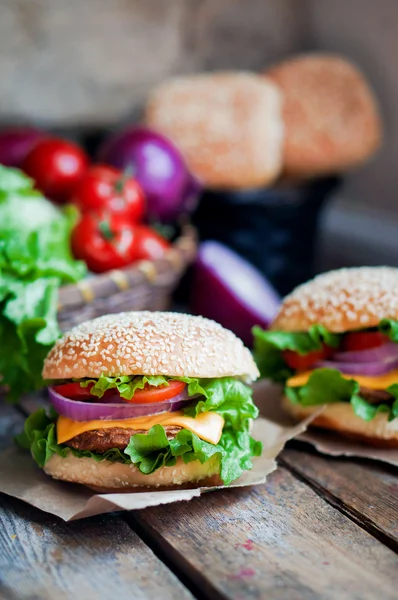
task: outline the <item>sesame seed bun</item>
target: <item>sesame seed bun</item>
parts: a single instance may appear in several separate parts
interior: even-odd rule
[[[169,137],[180,149],[193,173],[209,188],[226,188],[237,189],[257,187],[268,185],[276,179],[282,168],[283,123],[281,114],[282,106],[282,97],[277,87],[265,78],[246,72],[221,72],[175,78],[153,90],[148,99],[145,111],[145,120],[148,125]]]
[[[322,324],[331,332],[339,333],[352,330],[376,327],[383,318],[398,319],[398,269],[390,267],[360,267],[336,270],[317,276],[312,280],[298,287],[289,295],[285,298],[277,315],[271,326],[273,330],[290,331],[307,331],[312,324]]]
[[[379,413],[370,421],[366,421],[356,415],[353,410],[351,403],[335,403],[326,405],[322,413],[311,422],[311,426],[337,431],[340,435],[362,441],[371,446],[382,447],[398,448],[398,419],[389,422],[388,417],[386,413]],[[299,421],[309,416],[319,410],[319,405],[306,407],[292,403],[285,395],[282,400],[282,405],[287,412]]]
[[[361,72],[353,64],[338,56],[314,53],[287,60],[266,71],[265,76],[279,86],[284,95],[283,114],[285,125],[285,133],[283,157],[285,175],[294,178],[314,177],[343,171],[363,163],[380,147],[382,139],[382,128],[376,101],[373,93]]]
[[[127,491],[139,487],[147,487],[156,488],[161,487],[180,486],[191,483],[201,482],[201,485],[218,485],[222,483],[218,476],[219,470],[219,460],[214,456],[202,465],[198,460],[185,464],[181,458],[177,459],[176,465],[172,467],[161,467],[151,474],[144,474],[132,464],[124,464],[105,460],[98,462],[91,458],[85,457],[79,458],[70,453],[66,458],[54,454],[45,465],[44,470],[47,474],[56,479],[85,485],[101,492]]]
[[[258,371],[250,352],[234,334],[213,321],[200,317],[177,313],[165,312],[140,312],[136,311],[103,316],[80,324],[64,335],[54,346],[44,362],[43,375],[44,379],[96,378],[103,374],[110,376],[117,375],[151,375],[182,376],[204,378],[216,378],[230,376],[239,377],[249,382],[258,377]]]

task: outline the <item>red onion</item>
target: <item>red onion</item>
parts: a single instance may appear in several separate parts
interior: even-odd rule
[[[257,324],[266,329],[276,313],[280,302],[280,298],[272,287],[257,269],[233,251],[220,243],[213,241],[208,241],[201,244],[195,269],[191,300],[191,307],[194,313],[213,319],[232,331],[242,339],[247,346],[252,344],[251,328]]]
[[[120,169],[132,168],[133,176],[137,179],[145,193],[148,205],[148,218],[167,222],[176,219],[179,215],[193,210],[199,197],[200,187],[198,182],[190,173],[181,154],[169,139],[149,129],[132,127],[109,138],[101,147],[98,154],[98,159],[102,162],[108,163]]]
[[[327,368],[336,369],[346,374],[370,376],[377,375],[381,375],[391,371],[398,367],[398,359],[396,356],[393,360],[387,361],[363,362],[361,363],[357,362],[353,363],[349,362],[327,361],[320,361],[315,364],[315,368]]]
[[[21,126],[19,127],[7,128],[7,129],[0,131],[0,164],[12,167],[20,167],[26,156],[38,140],[46,135],[41,131],[33,127],[25,126]]]
[[[332,355],[332,361],[356,363],[364,363],[382,361],[380,362],[388,361],[395,358],[398,358],[398,345],[393,342],[388,342],[380,346],[375,348],[359,351],[336,352]]]
[[[62,415],[76,421],[105,420],[134,418],[179,410],[184,407],[196,397],[193,396],[189,397],[186,390],[171,399],[162,402],[139,404],[128,402],[123,402],[111,403],[108,401],[104,402],[95,402],[71,400],[60,395],[52,387],[48,387],[51,402],[58,414]]]

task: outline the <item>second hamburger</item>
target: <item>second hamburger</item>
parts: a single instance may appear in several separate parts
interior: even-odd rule
[[[283,404],[288,413],[301,420],[325,405],[323,412],[312,421],[312,425],[332,430],[375,446],[398,447],[398,269],[386,267],[362,267],[334,271],[320,275],[313,280],[295,289],[284,301],[269,331],[262,331],[259,327],[255,328],[255,354],[262,376],[285,384]]]

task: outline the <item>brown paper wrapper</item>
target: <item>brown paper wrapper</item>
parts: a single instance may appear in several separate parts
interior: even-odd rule
[[[230,486],[200,487],[185,489],[139,491],[126,493],[95,494],[89,489],[80,485],[56,481],[47,476],[37,467],[29,453],[14,446],[8,449],[0,455],[0,492],[19,499],[35,507],[68,521],[114,511],[141,509],[177,501],[189,500],[204,493],[218,489],[241,487],[264,483],[267,476],[276,469],[276,457],[285,445],[286,441],[295,437],[305,430],[305,422],[292,426],[291,422],[286,426],[260,418],[254,422],[252,434],[254,438],[262,442],[264,448],[262,456],[254,459],[252,470],[245,473]]]
[[[364,458],[384,462],[398,467],[398,450],[385,448],[376,448],[351,440],[346,439],[330,431],[309,428],[303,431],[298,434],[296,440],[311,444],[319,452],[328,455],[337,457],[342,456]],[[283,411],[280,403],[283,391],[282,386],[273,384],[265,379],[256,383],[254,387],[254,400],[259,407],[262,414],[268,421],[276,423],[281,427],[291,427],[293,422],[290,416],[286,415]],[[309,425],[313,419],[322,412],[323,408],[321,406],[320,409],[305,421]]]

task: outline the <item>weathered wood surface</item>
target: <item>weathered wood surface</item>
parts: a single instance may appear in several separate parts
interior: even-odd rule
[[[105,516],[69,523],[65,523],[56,518],[32,509],[21,503],[3,496],[0,503],[0,569],[1,575],[0,596],[7,599],[36,598],[52,600],[56,598],[99,599],[124,598],[147,599],[154,598],[186,600],[193,597],[190,593],[119,516]]]
[[[398,502],[398,479],[396,470],[372,463],[326,458],[306,450],[291,448],[282,453],[283,467],[271,475],[265,485],[246,489],[215,492],[189,502],[163,506],[136,512],[102,516],[71,523],[65,523],[16,500],[0,495],[0,597],[12,600],[30,598],[50,599],[55,598],[127,598],[150,599],[187,598],[220,599],[352,600],[395,599],[398,582],[398,558],[394,552],[397,534]],[[0,403],[0,441],[4,448],[23,425],[24,412],[30,412],[42,403],[39,395],[24,402],[23,411]]]
[[[327,457],[301,450],[293,449],[286,449],[282,455],[282,460],[293,472],[301,477],[324,496],[329,502],[347,514],[365,528],[391,547],[398,551],[398,470],[393,467],[378,462],[350,459]]]
[[[68,523],[30,507],[24,503],[0,494],[0,598],[7,600],[35,598],[42,600],[66,599],[87,600],[132,598],[141,600],[154,599],[187,600],[194,597],[177,578],[155,555],[119,515],[109,515]],[[15,408],[0,403],[0,432],[3,445],[10,443],[13,436],[20,431],[25,417]]]
[[[216,492],[184,504],[148,509],[129,515],[129,522],[148,537],[160,555],[171,561],[209,597],[214,599],[229,598],[234,599],[253,598],[297,600],[310,599],[340,600],[344,599],[373,600],[377,598],[391,600],[397,597],[398,575],[397,556],[375,538],[327,503],[304,483],[299,481],[283,467],[271,475],[266,485],[244,490]]]

